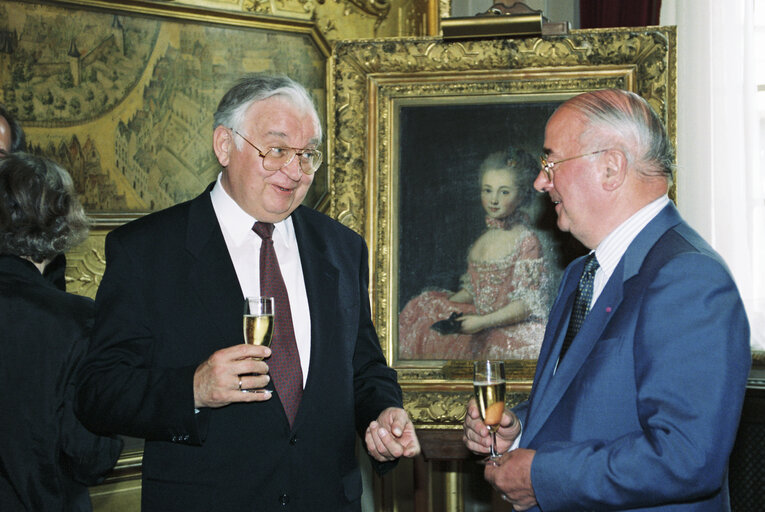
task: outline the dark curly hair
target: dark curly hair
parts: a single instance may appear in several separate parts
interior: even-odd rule
[[[76,195],[71,177],[68,172],[52,161],[44,157],[18,152],[0,160],[0,253],[29,258],[38,263],[48,260],[71,249],[87,238],[90,223]]]

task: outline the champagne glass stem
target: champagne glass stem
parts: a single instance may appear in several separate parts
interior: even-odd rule
[[[496,430],[492,430],[491,433],[491,458],[493,459],[498,458],[498,454],[496,450]]]

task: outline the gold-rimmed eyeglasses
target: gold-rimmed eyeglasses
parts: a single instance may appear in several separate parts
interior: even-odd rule
[[[584,154],[566,158],[553,162],[548,160],[545,154],[540,155],[540,161],[542,166],[542,170],[545,174],[548,181],[552,182],[554,177],[554,170],[555,165],[568,161],[593,155],[608,151],[607,149],[600,150]]]
[[[256,146],[242,134],[236,130],[232,130],[256,150],[261,158],[263,158],[263,167],[269,171],[277,171],[290,164],[297,155],[300,171],[308,176],[314,174],[319,167],[322,161],[322,152],[316,149],[284,147],[270,147],[264,152]]]

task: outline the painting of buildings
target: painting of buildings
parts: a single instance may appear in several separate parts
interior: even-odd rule
[[[30,150],[54,158],[71,172],[85,207],[91,212],[141,212],[154,211],[194,197],[216,178],[219,168],[211,149],[212,115],[222,94],[243,72],[285,73],[308,86],[323,115],[325,102],[325,57],[309,35],[275,30],[176,20],[171,17],[154,17],[124,12],[104,12],[45,4],[9,1],[0,3],[0,101],[17,116],[27,133]]]

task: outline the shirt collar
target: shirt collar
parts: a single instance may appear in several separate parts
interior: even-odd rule
[[[598,246],[595,250],[596,256],[601,269],[609,278],[632,241],[642,230],[670,201],[667,195],[663,195],[639,210],[610,233]]]
[[[210,194],[213,207],[222,229],[226,230],[233,242],[237,245],[241,245],[252,237],[259,236],[251,231],[256,219],[243,210],[226,192],[221,183],[222,173],[219,173],[217,180]],[[294,246],[296,238],[291,216],[275,224],[273,237],[289,248]]]

